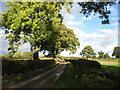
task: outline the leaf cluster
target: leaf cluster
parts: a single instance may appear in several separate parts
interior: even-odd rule
[[[69,50],[73,53],[76,52],[77,48],[80,44],[78,40],[78,38],[76,38],[76,36],[73,31],[74,30],[72,30],[68,28],[64,25],[63,24],[58,27],[58,31],[57,32],[53,32],[48,40],[43,43],[42,48],[41,50],[45,50],[49,51],[49,53],[53,54],[51,55],[56,55],[61,53],[61,51],[68,50]]]
[[[79,6],[83,7],[82,8],[80,12],[81,13],[82,13],[87,17],[91,15],[91,14],[95,14],[93,15],[98,14],[99,14],[99,18],[102,19],[102,24],[109,24],[110,22],[109,18],[109,14],[111,13],[109,9],[108,11],[108,6],[111,6],[115,4],[115,2],[78,2]]]

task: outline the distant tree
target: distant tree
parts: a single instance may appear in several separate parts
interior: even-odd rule
[[[104,56],[104,58],[110,58],[109,54],[107,52]]]
[[[120,46],[116,46],[118,47],[114,47],[114,49],[112,55],[113,56],[117,57],[115,58],[120,58]]]
[[[99,53],[98,51],[98,56],[99,54],[98,58],[104,58],[104,52],[100,51]]]
[[[80,51],[80,55],[83,55],[81,56],[87,58],[94,57],[95,57],[96,54],[90,45],[88,46],[86,46],[82,51],[81,53]]]

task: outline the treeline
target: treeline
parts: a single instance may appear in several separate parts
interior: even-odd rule
[[[97,53],[95,53],[93,49],[90,45],[85,47],[84,48],[80,53],[80,55],[84,58],[111,58],[109,54],[107,53],[102,52],[104,51],[99,51],[98,53],[98,57],[97,55],[96,57]],[[120,47],[118,46],[119,47],[114,47],[114,49],[112,54],[113,58],[115,55],[116,58],[120,58]]]
[[[80,53],[80,54],[82,57],[82,58],[99,58],[103,59],[104,58],[108,59],[116,57],[114,58],[120,58],[120,47],[119,46],[115,47],[114,47],[112,55],[112,57],[109,57],[111,56],[107,53],[102,52],[104,51],[100,51],[97,53],[95,53],[92,47],[90,45],[85,47],[84,48]],[[12,56],[14,57],[10,57],[9,54],[3,55],[0,57],[4,60],[10,59],[8,60],[12,59],[10,60],[15,59],[25,59],[32,60],[33,58],[33,53],[28,51],[18,51]],[[66,57],[59,55],[61,54],[56,54],[56,58],[59,58],[63,59],[61,58],[68,59],[77,59],[81,58],[81,57]],[[49,58],[53,58],[52,53],[48,53],[48,54],[43,56],[39,56],[39,58],[42,57],[43,58],[48,57]],[[44,55],[44,52],[43,53]]]

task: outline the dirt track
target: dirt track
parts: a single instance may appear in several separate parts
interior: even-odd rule
[[[54,68],[45,72],[34,77],[28,80],[22,81],[17,84],[10,85],[4,86],[2,87],[5,88],[50,88],[59,77],[63,72],[65,68],[66,64],[67,63],[62,63],[58,65],[56,65],[58,66]]]

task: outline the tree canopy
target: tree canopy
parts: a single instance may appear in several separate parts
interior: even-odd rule
[[[107,52],[104,56],[104,58],[110,58],[109,54]]]
[[[99,54],[98,58],[104,58],[104,52],[100,51],[99,53],[98,51],[98,56]]]
[[[98,0],[95,2],[78,2],[79,6],[83,8],[81,9],[80,13],[82,13],[87,17],[91,15],[91,14],[95,14],[93,15],[98,14],[99,14],[99,18],[103,19],[102,20],[102,24],[109,24],[110,23],[109,16],[111,12],[108,8],[108,6],[111,6],[117,3],[113,2],[101,2]]]
[[[110,58],[109,54],[107,53],[103,53],[105,52],[102,51],[98,52],[98,58]]]
[[[95,57],[96,54],[90,45],[89,45],[85,47],[84,48],[80,53],[80,55],[83,55],[81,56],[87,58],[94,57]]]
[[[120,46],[116,46],[118,47],[114,47],[114,49],[112,55],[113,56],[117,57],[115,58],[120,58]]]
[[[76,36],[73,31],[74,30],[72,30],[68,28],[64,25],[63,24],[59,26],[58,29],[59,29],[58,32],[53,32],[52,34],[47,41],[43,42],[42,48],[41,51],[42,49],[45,50],[49,51],[49,53],[48,57],[49,55],[55,57],[55,55],[59,54],[62,52],[60,51],[69,50],[73,53],[75,53],[77,49],[80,44],[78,40],[78,38],[76,38]]]
[[[58,2],[11,2],[6,5],[9,7],[10,7],[6,12],[6,13],[1,14],[3,15],[2,20],[2,26],[4,26],[6,30],[7,35],[8,34],[7,38],[9,42],[10,48],[7,49],[12,51],[9,53],[12,55],[18,50],[18,46],[22,44],[21,41],[22,38],[23,43],[28,42],[26,41],[30,42],[31,48],[33,50],[34,54],[34,59],[38,59],[38,53],[41,47],[42,42],[43,42],[48,38],[49,38],[52,32],[57,31],[57,27],[62,23],[63,18],[61,14],[59,13],[63,6],[67,6],[66,7],[68,11],[71,4],[72,3]],[[11,32],[9,31],[12,30]]]

